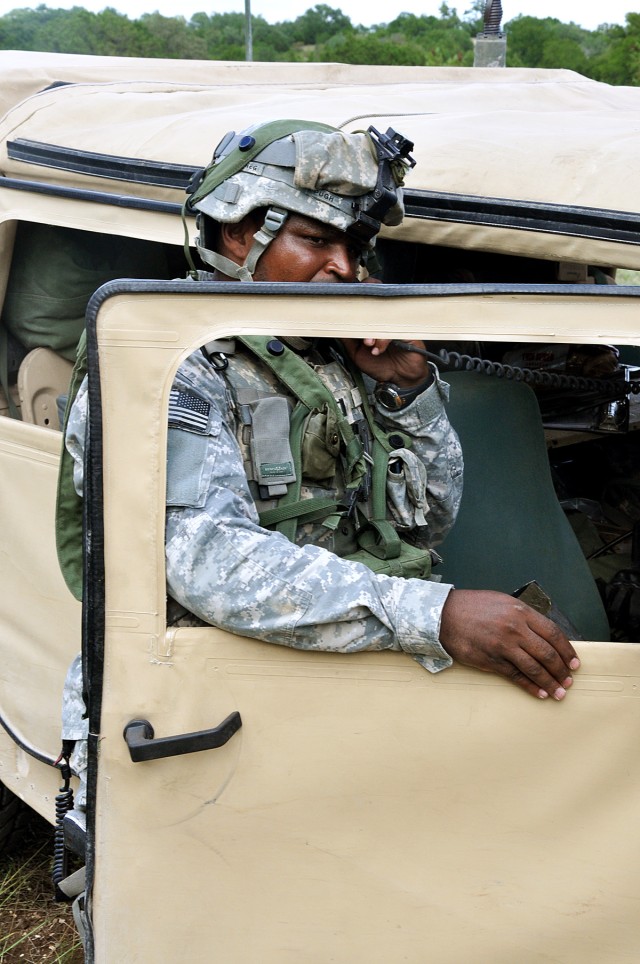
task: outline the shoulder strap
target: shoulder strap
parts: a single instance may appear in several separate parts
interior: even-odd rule
[[[366,470],[362,443],[341,411],[333,395],[309,365],[295,353],[277,340],[277,351],[273,351],[273,339],[262,336],[249,336],[238,339],[262,360],[299,401],[291,417],[290,446],[295,461],[296,481],[288,486],[286,495],[281,497],[277,507],[260,514],[261,523],[266,526],[272,525],[294,542],[297,527],[301,522],[320,520],[344,511],[347,507],[328,499],[301,500],[301,464],[302,435],[306,417],[310,411],[330,406],[336,415],[346,452],[347,488],[356,491]],[[351,366],[350,371],[361,396],[363,410],[373,439],[372,492],[372,519],[363,516],[359,542],[368,552],[383,559],[391,559],[401,555],[402,543],[395,529],[387,519],[386,484],[388,459],[391,448],[388,438],[374,420],[361,374]]]
[[[301,499],[302,472],[301,468],[302,440],[306,419],[312,411],[330,408],[334,413],[346,455],[347,488],[356,491],[366,471],[363,446],[330,391],[310,366],[293,351],[277,340],[262,336],[245,336],[238,339],[269,368],[297,400],[290,422],[290,446],[294,461],[296,481],[287,486],[287,492],[279,499],[277,508],[260,513],[261,525],[272,526],[293,542],[299,523],[325,519],[344,511],[346,507],[329,498]]]
[[[261,336],[244,336],[237,339],[266,364],[289,390],[308,410],[319,409],[328,404],[340,415],[337,403],[322,381],[308,364],[294,352],[277,339]]]

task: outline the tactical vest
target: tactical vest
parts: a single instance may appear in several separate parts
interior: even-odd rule
[[[254,336],[236,339],[242,347],[224,373],[235,401],[238,420],[237,437],[262,527],[278,530],[292,542],[321,545],[352,561],[361,562],[377,573],[429,579],[432,561],[431,551],[402,539],[389,515],[387,485],[391,466],[397,464],[392,452],[410,450],[411,438],[399,431],[385,432],[375,421],[361,373],[340,359],[303,358],[278,339]],[[262,363],[259,377],[255,379],[255,359],[256,355]]]
[[[255,336],[236,339],[242,347],[224,369],[217,365],[226,380],[234,400],[238,424],[237,438],[262,527],[278,530],[292,542],[308,542],[327,547],[344,558],[364,564],[376,573],[428,579],[433,559],[429,549],[410,544],[411,532],[401,537],[389,517],[387,483],[392,452],[411,449],[411,438],[396,430],[388,434],[375,422],[362,377],[355,368],[346,373],[339,361],[319,363],[316,369],[278,339]],[[76,598],[82,599],[83,542],[82,503],[73,485],[73,459],[62,444],[56,513],[56,540],[59,563],[67,585]],[[82,338],[73,373],[64,425],[87,368],[85,344]],[[254,355],[262,362],[261,377],[256,380]]]

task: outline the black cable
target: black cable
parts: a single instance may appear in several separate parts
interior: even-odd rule
[[[54,834],[54,852],[52,874],[52,882],[54,886],[55,900],[67,903],[70,899],[58,885],[68,876],[69,864],[69,855],[65,844],[64,827],[64,819],[66,815],[74,806],[74,795],[70,785],[72,772],[69,762],[73,741],[63,741],[63,748],[57,762],[59,766],[63,781],[55,800],[55,814],[56,820]]]
[[[521,368],[456,352],[449,352],[443,348],[437,355],[403,340],[392,340],[391,344],[400,350],[419,353],[440,367],[445,366],[454,370],[472,371],[486,375],[509,380],[520,381],[542,388],[557,388],[583,392],[595,392],[604,399],[614,400],[630,394],[640,394],[640,381],[628,381],[617,378],[605,378],[599,379]]]

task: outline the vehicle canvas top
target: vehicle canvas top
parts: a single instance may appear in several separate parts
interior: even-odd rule
[[[164,81],[136,74],[135,61],[109,57],[116,63],[115,82],[77,83],[41,92],[12,107],[0,123],[0,168],[7,178],[181,204],[191,172],[208,164],[215,146],[227,131],[287,115],[357,129],[394,127],[414,141],[417,165],[406,185],[407,219],[394,237],[464,247],[473,231],[473,246],[550,258],[640,267],[639,231],[640,193],[635,175],[640,159],[640,143],[632,135],[640,126],[640,89],[602,85],[572,72],[513,69],[366,67],[334,65],[208,63],[205,70],[185,67],[189,61],[165,61]]]
[[[279,77],[283,69],[290,70],[291,65],[269,63],[248,65],[244,63],[226,62],[222,64],[214,61],[102,56],[45,52],[2,50],[0,54],[0,115],[4,115],[13,105],[53,85],[67,84],[149,80],[164,81],[169,77],[173,83],[220,83],[235,84],[238,70],[245,71],[250,65],[254,81],[268,83]],[[304,64],[296,66],[311,78],[321,69],[326,74],[325,65]],[[337,77],[341,65],[334,65]],[[368,68],[362,66],[363,79]]]

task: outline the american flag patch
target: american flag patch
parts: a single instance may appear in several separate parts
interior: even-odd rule
[[[198,396],[174,388],[170,391],[168,421],[170,427],[176,427],[203,434],[207,433],[209,425],[210,404]]]

